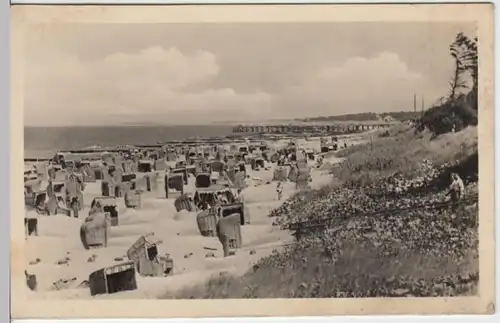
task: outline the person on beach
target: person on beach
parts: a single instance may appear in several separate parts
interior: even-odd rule
[[[456,204],[463,198],[465,192],[464,184],[462,180],[457,173],[452,173],[451,176],[452,182],[450,186],[450,188],[446,196],[450,195],[451,200],[454,206],[454,208],[456,208]]]
[[[220,207],[221,206],[228,203],[227,200],[224,195],[220,192],[218,192],[217,195],[217,203]]]
[[[242,202],[241,190],[239,187],[237,190],[236,199],[235,197],[235,202],[238,203]]]
[[[284,161],[284,155],[280,153],[279,155],[278,162],[278,166],[279,166],[283,165]]]
[[[276,190],[277,191],[278,199],[279,200],[281,200],[282,196],[283,189],[282,184],[281,182],[278,182]]]
[[[222,205],[229,204],[228,197],[227,199],[226,195],[221,193],[220,198],[221,203]]]
[[[53,161],[51,159],[49,162],[47,171],[49,179],[55,180],[55,174],[56,170],[55,170]]]
[[[93,214],[98,213],[103,211],[100,201],[96,201],[94,205],[93,205],[89,211],[88,215],[91,216]]]
[[[73,216],[77,218],[78,218],[79,204],[79,197],[78,195],[80,191],[80,183],[79,183],[77,178],[74,174],[70,174],[69,178],[66,184],[66,208],[69,209],[69,214],[70,216],[72,210],[73,212]]]

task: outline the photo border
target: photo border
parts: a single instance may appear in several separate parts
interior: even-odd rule
[[[118,317],[135,318],[266,316],[305,316],[389,314],[485,314],[494,312],[495,294],[495,255],[493,137],[493,4],[420,4],[304,5],[243,5],[109,6],[11,6],[11,51],[10,160],[11,221],[11,248],[11,282],[12,318],[114,318]],[[306,299],[208,300],[152,300],[148,299],[106,300],[27,300],[25,292],[24,268],[25,262],[24,244],[24,228],[19,216],[23,213],[21,167],[23,159],[23,147],[19,142],[24,142],[23,121],[23,25],[33,23],[168,23],[185,22],[208,23],[231,22],[280,22],[403,21],[409,22],[446,21],[476,21],[478,26],[479,50],[479,104],[480,108],[478,132],[479,144],[479,237],[480,268],[479,297],[375,299]]]

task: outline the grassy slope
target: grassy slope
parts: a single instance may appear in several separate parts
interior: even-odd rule
[[[414,130],[402,125],[394,127],[390,130],[391,136],[374,138],[373,144],[353,146],[339,153],[338,157],[348,157],[346,163],[334,173],[343,181],[350,181],[360,185],[378,178],[387,176],[395,172],[399,172],[409,177],[418,175],[419,166],[422,160],[426,159],[438,164],[458,161],[462,162],[471,157],[477,156],[478,140],[476,127],[469,127],[455,134],[451,133],[444,134],[431,141],[432,134],[427,132],[421,133],[416,136]]]
[[[398,252],[391,254],[380,253],[378,249],[372,245],[361,245],[357,242],[344,241],[342,251],[334,263],[325,256],[325,251],[321,246],[300,244],[264,259],[243,277],[234,277],[222,274],[209,280],[206,284],[184,290],[174,295],[165,295],[165,298],[228,298],[325,297],[398,296],[399,290],[390,286],[406,286],[410,289],[421,280],[438,289],[445,285],[442,275],[464,275],[477,272],[478,261],[473,250],[460,260],[451,255],[435,255],[416,252]],[[472,158],[477,158],[477,129],[472,127],[455,134],[444,134],[432,141],[430,134],[422,134],[415,136],[413,130],[402,127],[391,128],[391,136],[375,138],[374,143],[352,147],[340,154],[347,156],[347,161],[336,170],[337,185],[362,186],[399,172],[408,177],[418,176],[419,170],[418,164],[425,158],[439,164],[458,161],[463,164]],[[457,287],[450,294],[468,294],[476,292],[474,283],[466,287]],[[431,296],[437,292],[424,287],[423,296]]]

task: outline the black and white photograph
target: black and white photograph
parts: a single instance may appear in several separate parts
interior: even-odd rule
[[[13,104],[18,142],[13,145],[13,188],[20,197],[13,200],[12,275],[18,318],[29,317],[85,315],[92,313],[119,317],[124,313],[152,314],[139,304],[149,304],[168,316],[181,311],[177,300],[216,300],[212,313],[282,313],[318,315],[399,312],[493,313],[494,309],[493,154],[492,57],[493,5],[464,5],[367,6],[363,8],[326,6],[296,6],[152,7],[142,9],[115,7],[68,8],[19,6],[13,17]],[[233,301],[250,299],[270,301],[262,310],[251,310]],[[211,305],[196,309],[196,303],[182,303],[184,315],[201,316]],[[286,304],[287,299],[322,302],[316,314],[312,305]],[[21,197],[20,156],[24,159],[24,209]],[[281,312],[272,308],[272,299],[280,299]],[[344,308],[335,301],[350,301]]]

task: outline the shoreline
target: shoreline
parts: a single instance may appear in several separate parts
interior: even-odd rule
[[[43,149],[29,148],[24,150],[24,160],[30,162],[50,160],[57,152],[73,152],[77,153],[88,152],[115,152],[123,150],[118,146],[127,146],[131,148],[145,149],[150,148],[160,148],[165,145],[176,146],[194,145],[196,144],[201,145],[220,144],[218,145],[239,144],[245,143],[252,144],[259,144],[263,142],[277,142],[285,140],[291,140],[304,138],[308,141],[310,140],[314,141],[324,137],[336,137],[341,140],[348,138],[353,138],[362,137],[379,130],[374,130],[357,133],[331,134],[310,134],[306,133],[302,134],[266,134],[238,133],[233,135],[195,138],[187,138],[179,140],[172,140],[154,143],[149,143],[125,145],[107,146],[96,149],[90,149],[89,146],[78,148],[55,149],[57,148]]]

